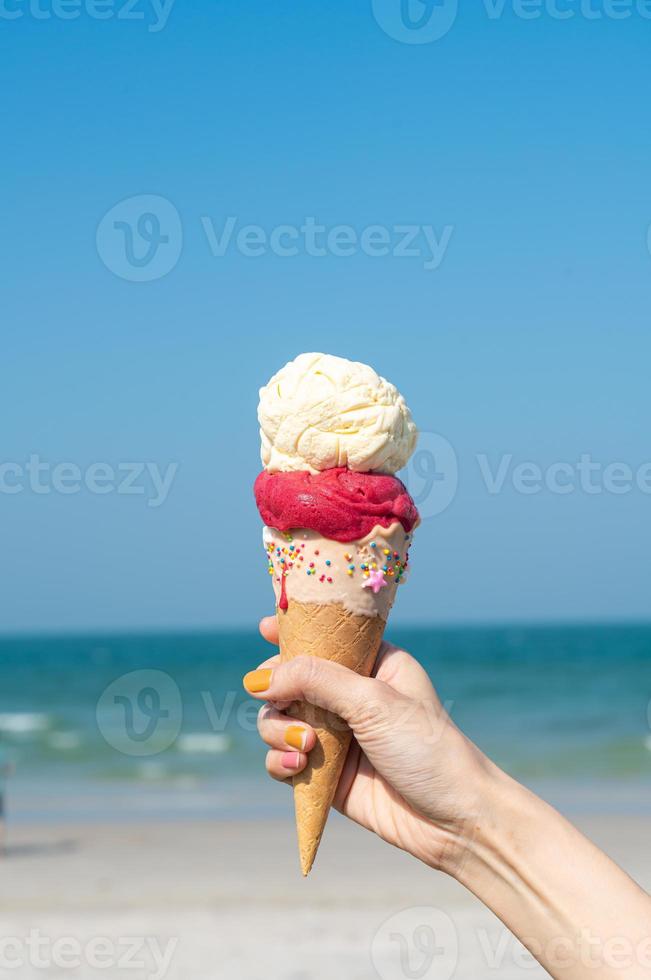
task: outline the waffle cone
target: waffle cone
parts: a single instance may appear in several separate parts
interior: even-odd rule
[[[278,610],[281,661],[286,662],[301,654],[322,658],[339,663],[368,677],[373,669],[386,623],[380,616],[369,617],[351,614],[339,603],[318,604],[290,600],[286,611]],[[309,754],[307,767],[293,779],[296,821],[301,869],[304,876],[308,874],[313,864],[349,749],[352,733],[339,716],[320,708],[298,701],[289,708],[288,714],[314,727],[318,742]]]

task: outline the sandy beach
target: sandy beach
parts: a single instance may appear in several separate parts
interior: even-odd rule
[[[291,819],[232,823],[190,822],[24,826],[12,827],[0,878],[0,900],[5,974],[22,978],[51,977],[128,976],[135,978],[261,980],[319,980],[329,978],[398,980],[410,976],[479,980],[490,975],[505,980],[546,975],[488,912],[456,883],[428,869],[336,816],[332,819],[312,876],[304,882],[299,876]],[[645,887],[651,887],[651,854],[648,848],[648,822],[644,816],[593,816],[576,821]]]

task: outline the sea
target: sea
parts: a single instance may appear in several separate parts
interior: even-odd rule
[[[256,633],[236,630],[198,633],[0,637],[0,782],[6,817],[13,822],[97,821],[191,819],[261,819],[287,812],[287,794],[269,781],[264,772],[265,750],[254,727],[258,706],[242,690],[241,676],[274,652]],[[424,665],[456,723],[498,764],[556,804],[572,811],[651,813],[651,626],[645,625],[392,628],[390,639],[411,652]]]

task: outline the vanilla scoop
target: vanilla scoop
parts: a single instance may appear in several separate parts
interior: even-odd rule
[[[334,467],[346,467],[354,471],[392,474],[406,465],[416,445],[417,429],[404,399],[394,386],[365,364],[322,353],[303,353],[279,370],[260,391],[259,414],[262,464],[270,472],[305,470],[314,473]]]

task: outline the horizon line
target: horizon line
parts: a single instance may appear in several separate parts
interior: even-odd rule
[[[185,625],[165,626],[85,626],[68,628],[48,627],[30,630],[0,630],[0,641],[13,640],[79,638],[118,638],[130,636],[198,636],[241,633],[258,634],[257,627],[234,623],[230,624],[198,626]],[[584,628],[651,628],[651,619],[629,617],[625,618],[612,617],[588,618],[569,617],[544,620],[533,618],[494,620],[470,620],[410,621],[397,620],[387,624],[387,632],[393,628],[418,631],[469,630],[484,630]]]

